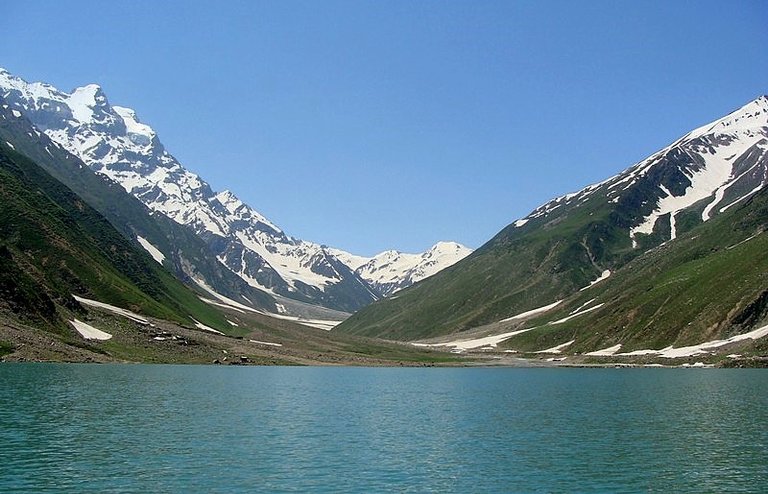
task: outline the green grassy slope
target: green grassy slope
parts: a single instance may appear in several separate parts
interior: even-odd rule
[[[364,309],[339,326],[338,330],[348,333],[398,339],[415,339],[457,332],[502,319],[516,313],[543,305],[543,300],[558,300],[586,285],[605,269],[614,269],[637,255],[626,232],[625,220],[605,206],[605,199],[595,198],[581,207],[553,215],[544,222],[532,222],[521,228],[508,227],[463,261],[391,297]]]
[[[97,212],[76,195],[27,158],[17,153],[3,141],[0,145],[0,254],[0,304],[23,319],[42,325],[50,329],[63,328],[65,324],[60,308],[76,312],[82,310],[71,294],[76,294],[153,316],[189,324],[192,318],[223,331],[230,329],[223,316],[217,311],[199,300],[197,296],[156,263],[148,254],[137,249]]]
[[[583,352],[622,344],[622,352],[645,349],[661,349],[671,345],[677,347],[725,338],[753,329],[768,322],[768,253],[768,190],[763,190],[730,211],[698,226],[675,240],[650,251],[634,260],[599,284],[573,295],[551,312],[526,322],[525,327],[539,328],[508,340],[502,346],[527,351],[537,351],[575,340],[568,352]],[[601,303],[605,304],[598,309],[557,325],[546,324],[565,317],[581,306],[591,307]]]
[[[760,248],[765,240],[760,236],[736,248],[725,249],[762,229],[768,215],[765,210],[766,192],[762,192],[743,204],[706,223],[689,221],[676,240],[659,246],[662,237],[653,234],[642,238],[645,247],[633,250],[626,229],[631,220],[621,216],[622,208],[607,208],[604,199],[596,197],[577,208],[554,215],[546,223],[507,228],[466,260],[392,297],[359,312],[336,329],[343,332],[396,339],[419,339],[463,331],[563,299],[571,300],[550,317],[562,317],[608,287],[615,291],[603,310],[548,329],[552,341],[570,341],[562,335],[597,325],[594,338],[581,338],[586,349],[609,334],[633,344],[691,340],[722,333],[728,323],[725,316],[742,308],[768,287],[765,277],[768,266]],[[607,281],[580,293],[604,268],[616,273]],[[659,222],[657,232],[669,227],[668,220]],[[518,342],[533,338],[533,334],[517,337]]]

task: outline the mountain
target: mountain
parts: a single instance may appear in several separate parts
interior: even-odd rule
[[[80,197],[17,150],[17,145],[4,139],[0,139],[0,314],[0,361],[65,361],[266,364],[316,365],[320,364],[379,365],[419,365],[450,360],[444,354],[366,338],[358,338],[311,327],[304,323],[323,323],[287,316],[277,317],[224,298],[201,300],[200,295],[187,288],[160,264],[161,256],[146,251],[137,242],[125,236]],[[12,111],[0,114],[0,121],[21,118]]]
[[[383,296],[389,296],[402,289],[412,285],[454,264],[470,254],[472,250],[460,244],[453,242],[439,242],[421,254],[410,254],[392,250],[383,252],[371,258],[355,256],[341,250],[330,250],[331,253],[351,268],[377,292]]]
[[[581,311],[572,305],[605,286],[614,286],[616,297],[633,292],[635,296],[615,303],[591,301],[582,307],[601,317],[603,331],[595,333],[588,343],[617,338],[618,327],[631,331],[633,316],[648,325],[643,341],[648,342],[652,332],[666,335],[658,340],[669,342],[686,333],[686,338],[725,335],[734,326],[728,321],[752,304],[759,309],[762,291],[766,289],[761,251],[748,250],[749,255],[758,256],[737,270],[738,276],[726,276],[729,263],[738,250],[725,252],[726,248],[756,234],[756,239],[745,245],[761,246],[764,220],[765,186],[768,181],[768,98],[762,96],[723,118],[694,130],[648,158],[609,179],[555,199],[535,209],[527,216],[512,223],[470,256],[421,283],[360,311],[336,329],[344,332],[409,340],[463,332],[493,324],[500,333],[529,317],[515,317],[529,311],[563,319]],[[706,292],[707,284],[741,295],[737,300],[732,297],[719,297],[729,304],[715,304],[707,318],[698,318],[688,310],[694,305],[686,298],[661,311],[671,310],[680,317],[669,319],[663,328],[655,327],[653,313],[644,315],[643,294],[635,292],[639,282],[650,290],[676,270],[694,269],[694,260],[705,258],[721,268],[696,276],[684,275],[698,283],[697,291],[710,294],[700,300],[717,298],[719,291]],[[700,320],[708,320],[709,329],[687,334]],[[745,218],[752,219],[728,235],[731,224]],[[633,280],[629,286],[620,285],[621,280]],[[751,288],[745,292],[741,286],[742,281]],[[718,255],[709,259],[707,249]],[[606,305],[591,310],[598,302]]]
[[[274,312],[276,305],[274,297],[250,286],[211,256],[208,246],[190,229],[171,220],[163,215],[154,213],[110,179],[91,170],[80,160],[51,140],[31,124],[20,111],[14,109],[0,96],[0,139],[35,162],[39,166],[82,198],[102,215],[119,231],[137,246],[149,250],[156,260],[173,271],[179,279],[189,284],[200,278],[218,292],[245,303]]]
[[[165,149],[153,128],[140,122],[134,110],[110,104],[101,88],[93,84],[78,88],[68,94],[44,83],[28,83],[0,68],[0,90],[9,107],[23,114],[41,132],[64,149],[83,161],[87,166],[117,183],[151,210],[193,230],[216,259],[252,287],[276,295],[345,311],[356,310],[385,295],[355,272],[357,267],[343,261],[357,256],[332,254],[332,248],[288,236],[278,227],[227,190],[216,194],[200,177],[186,169]],[[403,280],[387,280],[386,286],[405,286],[410,282]],[[440,266],[439,261],[428,270],[434,271]]]
[[[189,325],[201,324],[227,332],[231,329],[222,315],[203,302],[144,251],[134,246],[96,211],[71,191],[26,157],[16,152],[13,144],[3,140],[0,144],[0,202],[3,206],[0,216],[0,311],[28,324],[62,334],[72,331],[70,322],[86,314],[83,299],[94,300],[148,315]]]

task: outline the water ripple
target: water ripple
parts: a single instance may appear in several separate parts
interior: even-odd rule
[[[768,482],[768,437],[764,425],[768,415],[768,373],[758,370],[463,369],[255,368],[190,366],[2,364],[0,374],[0,492],[412,492],[759,492]]]

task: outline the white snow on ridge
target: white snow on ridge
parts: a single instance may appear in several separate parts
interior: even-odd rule
[[[462,245],[455,242],[445,242],[443,241],[436,244],[426,252],[421,254],[418,262],[416,266],[412,268],[408,276],[412,284],[415,283],[433,275],[442,270],[456,263],[472,253],[472,250]]]
[[[112,335],[96,328],[76,319],[69,322],[80,333],[83,338],[91,340],[98,340],[102,341],[111,339]]]
[[[706,221],[711,218],[711,212],[722,200],[727,189],[751,172],[760,164],[757,161],[754,165],[734,179],[727,182],[715,191],[715,197],[705,208],[702,212],[702,221]],[[753,193],[752,191],[739,199],[740,201]],[[761,184],[757,190],[759,190],[765,184]],[[722,208],[720,212],[724,211],[727,208]]]
[[[635,237],[638,233],[651,234],[659,217],[670,213],[671,233],[671,239],[676,239],[675,216],[679,211],[691,206],[695,203],[710,196],[730,178],[731,172],[731,162],[725,161],[721,155],[718,159],[709,160],[707,166],[689,176],[691,183],[682,196],[675,196],[668,190],[661,185],[662,190],[666,195],[658,201],[656,209],[640,224],[630,229],[630,235],[636,245]]]
[[[283,345],[279,343],[270,342],[266,342],[257,340],[250,339],[249,342],[261,345],[271,346],[278,347],[282,347]]]
[[[199,286],[216,298],[219,302],[201,297],[201,300],[209,304],[231,309],[240,312],[246,311],[259,314],[277,319],[292,321],[302,325],[330,331],[334,327],[343,321],[308,319],[296,316],[268,312],[256,309],[240,303],[218,293],[200,279],[193,279]]]
[[[593,356],[612,356],[619,351],[622,345],[618,343],[617,345],[603,349],[587,353],[584,355]]]
[[[245,311],[257,313],[261,313],[262,312],[254,308],[238,302],[218,293],[201,279],[195,278],[191,278],[195,283],[220,301],[223,306],[237,310],[241,312]],[[208,300],[201,298],[204,301],[208,302]]]
[[[225,238],[224,252],[244,251],[241,260],[217,251],[219,259],[225,266],[252,286],[286,296],[295,291],[324,300],[323,294],[312,294],[314,288],[323,293],[330,286],[353,278],[344,290],[359,291],[358,295],[376,300],[380,294],[361,283],[345,269],[339,269],[338,260],[354,271],[372,259],[339,252],[330,253],[325,246],[289,237],[273,223],[226,190],[217,193],[197,175],[184,168],[163,146],[151,126],[141,122],[133,109],[120,106],[111,106],[99,85],[91,84],[66,93],[44,83],[29,83],[0,68],[0,89],[11,104],[19,108],[12,111],[20,117],[28,109],[27,116],[34,120],[51,140],[81,159],[90,168],[116,182],[153,211],[159,212],[180,224],[191,227],[199,234],[212,234]],[[461,258],[469,252],[451,251],[444,248],[413,256],[392,275],[405,277],[389,281],[400,288],[431,275]],[[158,261],[160,251],[151,249],[148,242],[141,243]],[[258,271],[264,261],[269,266],[263,272]]]
[[[85,298],[74,295],[72,296],[79,302],[86,305],[103,309],[127,318],[144,325],[150,324],[149,323],[148,319],[135,313],[125,309],[108,304]]]
[[[76,88],[67,99],[67,104],[72,109],[73,117],[81,123],[87,123],[93,119],[93,109],[97,104],[97,95],[100,91],[100,87],[94,84],[90,84],[83,87]]]
[[[372,257],[368,257],[355,255],[340,249],[332,248],[328,248],[327,250],[329,254],[333,255],[333,256],[352,270],[356,272],[359,268],[373,259]]]
[[[746,194],[742,196],[734,201],[720,208],[718,212],[724,212],[733,206],[739,203],[764,188],[766,184],[762,183]]]
[[[113,105],[112,108],[122,118],[127,130],[128,134],[134,134],[143,136],[151,139],[155,137],[156,135],[155,131],[149,126],[140,122],[136,116],[136,112],[132,109]]]
[[[612,274],[610,270],[604,270],[600,276],[596,279],[591,282],[590,283],[590,284],[580,289],[580,291],[584,291],[585,290],[606,279]]]
[[[262,312],[262,314],[273,318],[291,321],[301,325],[329,331],[342,322],[342,321],[329,320],[309,319],[301,317]]]
[[[757,144],[758,152],[766,153],[764,146],[768,124],[768,98],[762,96],[717,121],[702,126],[688,133],[671,144],[621,173],[601,182],[586,186],[578,192],[566,194],[537,207],[527,216],[514,222],[514,227],[522,227],[528,220],[545,217],[562,206],[585,200],[598,190],[604,190],[611,203],[618,202],[620,192],[629,188],[661,162],[671,150],[678,148],[704,161],[704,167],[694,172],[687,172],[691,184],[681,196],[674,196],[667,188],[662,189],[664,196],[659,199],[653,212],[630,230],[630,236],[636,248],[637,244],[635,237],[638,233],[651,234],[659,217],[670,214],[671,238],[676,238],[676,214],[698,202],[713,197],[702,214],[703,221],[710,219],[712,210],[719,204],[728,188],[746,173],[736,177],[732,177],[732,164]],[[724,144],[714,144],[718,141],[710,137],[724,137]],[[703,137],[706,144],[691,142]],[[749,194],[756,192],[767,184],[763,183]]]
[[[567,321],[579,316],[593,311],[598,309],[604,305],[604,303],[600,303],[592,307],[579,311],[564,318],[554,321],[548,323],[549,325],[553,325],[560,324],[567,322]]]
[[[141,236],[137,236],[137,239],[140,244],[153,258],[157,262],[162,265],[165,258],[165,255],[156,247],[147,240]]]
[[[632,352],[616,355],[619,356],[646,355],[655,355],[664,358],[675,358],[688,357],[711,353],[711,350],[730,344],[750,339],[755,340],[768,336],[768,325],[767,325],[750,332],[734,336],[724,340],[715,340],[695,345],[677,348],[671,346],[660,350],[639,350]]]
[[[196,327],[199,329],[217,334],[221,335],[225,335],[222,332],[208,326],[200,322],[193,318],[189,318],[194,322]]]
[[[529,220],[524,218],[523,219],[519,219],[517,220],[513,223],[516,228],[519,228],[525,225]]]
[[[568,347],[575,342],[575,339],[548,349],[542,350],[533,353],[542,354],[560,354],[564,348]]]
[[[457,340],[449,342],[432,344],[414,343],[415,346],[444,347],[452,347],[458,350],[468,350],[485,347],[495,347],[500,343],[516,335],[528,332],[537,328],[529,328],[527,329],[518,330],[506,333],[467,340]]]
[[[356,256],[338,249],[328,249],[328,252],[352,269],[363,279],[387,295],[391,295],[401,289],[423,280],[456,263],[472,253],[472,250],[458,243],[441,241],[437,243],[423,253],[419,254],[404,253],[394,250],[384,251],[371,258]]]
[[[498,322],[506,322],[521,319],[527,318],[538,314],[546,312],[550,310],[558,305],[563,302],[563,300],[559,300],[551,304],[530,310],[507,318]]]
[[[267,235],[260,232],[255,236],[248,232],[240,230],[235,233],[240,243],[263,258],[285,281],[294,287],[296,282],[302,282],[324,291],[327,285],[341,281],[341,276],[337,273],[333,276],[317,273],[311,269],[313,262],[318,256],[322,256],[322,247],[314,243],[303,241],[294,241],[294,243],[276,242],[263,238]]]
[[[229,190],[225,190],[216,194],[215,198],[228,211],[227,221],[245,220],[246,219],[262,223],[277,232],[282,234],[282,230],[262,215],[243,202]]]
[[[662,186],[665,196],[659,199],[653,212],[639,224],[629,230],[634,246],[638,246],[635,237],[638,233],[647,234],[652,233],[658,218],[670,214],[671,239],[676,239],[675,214],[706,198],[713,197],[702,213],[702,221],[710,219],[712,209],[721,201],[726,189],[743,175],[733,178],[733,163],[753,147],[766,138],[763,130],[767,125],[768,99],[761,97],[733,113],[714,122],[696,129],[652,157],[646,160],[647,165],[638,168],[648,169],[654,164],[656,157],[668,152],[676,147],[689,154],[701,158],[705,164],[697,171],[685,172],[691,183],[681,196],[676,196]],[[708,144],[716,141],[707,137],[712,136],[727,139],[725,144]],[[707,138],[707,145],[698,145],[694,139]]]

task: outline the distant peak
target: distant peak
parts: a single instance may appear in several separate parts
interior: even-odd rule
[[[761,95],[760,96],[741,107],[737,112],[746,111],[752,110],[757,108],[762,109],[768,109],[768,95]]]
[[[452,249],[461,248],[462,246],[456,242],[450,241],[439,241],[431,248],[434,249]]]
[[[123,121],[126,127],[126,131],[130,134],[137,134],[145,136],[151,139],[155,136],[154,130],[148,125],[141,123],[136,114],[135,110],[126,107],[116,106],[112,106],[112,108],[120,117]]]
[[[764,108],[768,108],[768,95],[761,95],[752,102],[752,104],[755,104],[760,106]]]
[[[85,86],[76,88],[69,96],[69,104],[72,110],[73,115],[75,119],[83,123],[91,121],[93,118],[95,108],[102,108],[108,106],[107,100],[100,86],[94,84],[90,84]]]
[[[121,117],[126,118],[130,118],[136,121],[138,121],[135,110],[131,108],[124,107],[116,105],[111,106]]]
[[[452,241],[438,241],[434,246],[430,248],[428,252],[433,253],[456,253],[464,251],[465,252],[471,252],[471,249],[459,243]]]
[[[216,196],[218,200],[222,201],[231,202],[235,201],[240,202],[233,192],[227,189],[220,191]]]
[[[72,93],[73,97],[75,94],[79,95],[83,97],[89,96],[95,99],[100,95],[103,95],[103,91],[101,87],[97,84],[89,84],[84,86],[75,88]]]

